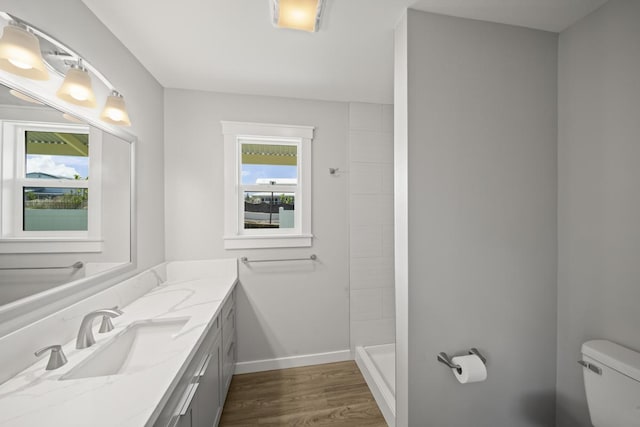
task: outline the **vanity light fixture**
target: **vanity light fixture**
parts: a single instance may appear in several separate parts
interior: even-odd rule
[[[123,96],[118,92],[114,90],[107,98],[104,108],[100,116],[101,120],[114,125],[126,126],[130,126],[131,124],[126,108],[125,102]]]
[[[320,20],[324,4],[324,0],[272,0],[273,24],[279,28],[286,28],[311,32],[317,32],[319,28]]]
[[[77,64],[72,65],[67,72],[63,82],[56,94],[60,99],[80,106],[92,108],[96,107],[96,101],[91,82],[91,78],[86,68],[83,67],[80,59]]]
[[[4,26],[0,40],[0,69],[16,75],[34,80],[49,80],[49,72],[53,73],[55,80],[63,78],[63,82],[55,95],[66,102],[84,107],[95,108],[97,104],[92,84],[92,77],[98,79],[99,93],[105,88],[111,93],[106,99],[105,106],[99,117],[106,123],[119,126],[130,126],[131,122],[122,95],[116,91],[112,83],[99,71],[74,50],[42,30],[23,20],[6,12],[0,11],[0,23],[4,20]],[[28,101],[23,94],[18,92],[12,95]],[[43,99],[52,98],[50,91]],[[41,44],[45,47],[45,51],[41,51]]]
[[[35,80],[49,80],[49,74],[41,54],[39,41],[37,37],[26,29],[13,22],[11,22],[4,27],[2,35],[0,39],[0,69],[1,69],[13,74]]]

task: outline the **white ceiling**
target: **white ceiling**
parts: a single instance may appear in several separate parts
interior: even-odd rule
[[[522,26],[556,32],[561,31],[605,3],[608,0],[328,0],[319,32],[313,34],[289,30],[277,30],[271,24],[269,0],[109,0],[82,0],[159,81],[164,87],[327,100],[391,103],[393,98],[393,30],[405,8],[409,7],[430,12]]]

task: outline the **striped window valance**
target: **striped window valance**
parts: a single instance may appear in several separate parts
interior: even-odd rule
[[[88,134],[53,132],[30,131],[26,131],[26,150],[27,154],[49,155],[78,156],[88,157],[89,145],[89,138]]]
[[[293,145],[261,144],[242,143],[241,149],[242,155],[242,164],[259,164],[272,165],[297,166],[297,146]]]

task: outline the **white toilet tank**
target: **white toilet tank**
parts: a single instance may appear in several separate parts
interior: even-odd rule
[[[580,363],[584,366],[583,371],[586,392],[591,420],[594,427],[640,427],[640,353],[606,340],[595,340],[586,342],[582,346],[583,359]]]

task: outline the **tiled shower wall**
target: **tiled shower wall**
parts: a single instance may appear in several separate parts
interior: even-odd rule
[[[350,103],[349,108],[350,239],[350,338],[352,351],[356,346],[392,343],[395,339],[394,259],[393,248],[393,105]]]

